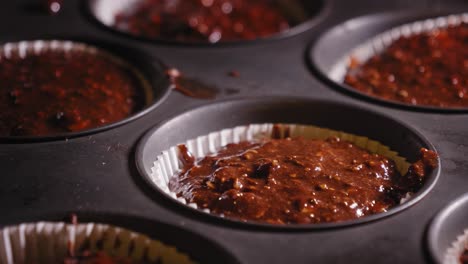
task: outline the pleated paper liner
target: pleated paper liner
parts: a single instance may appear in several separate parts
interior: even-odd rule
[[[150,263],[173,264],[196,263],[189,256],[180,252],[174,247],[165,244],[159,241],[152,239],[145,235],[122,228],[110,225],[93,223],[81,224],[69,224],[61,222],[39,222],[35,223],[27,223],[14,226],[6,227],[0,230],[0,263],[9,264],[30,264],[63,263],[68,251],[69,243],[73,244],[77,254],[80,253],[80,249],[88,250],[93,253],[102,251],[112,257],[120,257],[127,258],[138,263]]]
[[[468,229],[465,229],[463,234],[457,237],[457,239],[453,242],[452,242],[451,246],[447,251],[444,257],[444,264],[460,264],[460,257],[463,252],[464,252],[465,248],[468,248]]]
[[[153,97],[151,85],[141,72],[132,65],[126,61],[104,50],[94,46],[79,42],[63,40],[35,40],[31,41],[23,41],[6,43],[0,46],[0,58],[9,58],[14,57],[25,58],[29,55],[38,55],[47,51],[70,52],[83,52],[104,58],[129,71],[138,81],[144,93],[145,105],[150,104]]]
[[[368,138],[339,131],[309,125],[291,124],[253,124],[245,126],[240,126],[215,132],[179,143],[186,145],[189,151],[193,154],[195,158],[201,158],[214,153],[224,146],[231,143],[237,143],[243,141],[259,141],[271,138],[273,127],[277,125],[282,129],[282,134],[287,128],[291,137],[301,137],[307,139],[325,139],[329,137],[335,136],[352,143],[367,150],[371,153],[382,155],[394,161],[399,172],[403,175],[405,175],[410,165],[404,158],[384,144]],[[175,176],[182,169],[182,165],[179,160],[179,150],[177,146],[174,146],[169,149],[162,152],[156,159],[151,169],[150,180],[157,186],[159,190],[168,195],[180,203],[196,209],[199,209],[196,203],[190,203],[181,197],[177,197],[176,193],[171,191],[169,188],[170,179]],[[403,203],[410,196],[406,196],[401,202]],[[204,212],[210,213],[210,209],[203,209]]]
[[[360,64],[365,62],[372,57],[382,52],[395,41],[401,37],[407,37],[418,34],[448,27],[449,26],[455,26],[464,23],[468,23],[468,13],[464,13],[462,14],[452,15],[418,21],[402,25],[383,32],[380,34],[364,42],[349,52],[336,62],[331,68],[327,76],[332,80],[338,83],[343,83],[349,67],[355,60]]]

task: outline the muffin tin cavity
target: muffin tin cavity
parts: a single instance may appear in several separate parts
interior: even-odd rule
[[[415,162],[418,158],[418,154],[421,148],[434,149],[432,145],[422,136],[411,128],[389,117],[364,109],[330,101],[311,100],[288,97],[284,98],[273,97],[261,99],[246,99],[221,102],[205,106],[186,112],[167,121],[149,131],[139,144],[136,153],[136,161],[138,169],[150,186],[154,187],[156,192],[172,199],[177,198],[162,188],[160,182],[155,180],[153,167],[158,156],[165,150],[191,139],[228,128],[252,124],[277,123],[312,125],[365,137],[378,142],[388,147],[410,162]],[[422,188],[407,201],[390,209],[386,212],[344,222],[295,225],[291,224],[282,226],[247,222],[248,225],[279,228],[327,228],[344,226],[366,222],[382,218],[403,210],[418,202],[429,192],[436,182],[439,174],[439,167],[428,175]],[[203,212],[190,207],[186,207],[198,213]],[[235,220],[227,220],[231,223],[241,223]],[[218,216],[210,215],[212,217],[219,218]]]
[[[334,27],[324,33],[312,47],[309,53],[311,62],[320,75],[335,86],[349,94],[374,101],[382,104],[423,111],[459,112],[468,110],[461,101],[456,101],[459,95],[462,101],[465,93],[461,90],[457,93],[453,92],[453,98],[449,96],[453,89],[445,91],[447,95],[440,98],[441,103],[434,99],[422,98],[418,102],[418,96],[432,96],[427,92],[434,85],[436,89],[445,90],[438,87],[445,84],[446,79],[454,78],[454,84],[447,83],[451,88],[459,84],[456,76],[451,74],[443,78],[434,75],[441,83],[426,76],[425,68],[421,66],[417,68],[423,81],[419,90],[415,89],[413,95],[410,90],[415,86],[411,86],[409,92],[398,86],[397,81],[408,82],[403,76],[397,80],[399,73],[389,74],[388,81],[382,77],[381,82],[388,87],[385,95],[379,96],[381,87],[373,80],[369,82],[379,88],[371,92],[364,92],[364,84],[359,90],[344,82],[349,67],[355,67],[358,72],[361,65],[375,55],[381,54],[388,47],[401,37],[413,36],[438,29],[444,30],[448,26],[455,26],[468,22],[468,14],[460,14],[460,10],[453,13],[427,12],[418,13],[414,12],[384,13],[365,16],[352,19]],[[392,60],[388,55],[381,63],[387,63]],[[426,58],[422,65],[433,67]],[[408,67],[401,71],[413,71],[417,66],[413,68]],[[396,89],[395,94],[389,89]],[[437,56],[432,54],[425,57]],[[401,40],[398,45],[403,45]],[[433,48],[435,53],[438,48]],[[394,60],[396,65],[399,60]],[[451,104],[446,100],[452,100]],[[393,52],[397,55],[394,47]],[[377,64],[375,59],[372,63]],[[464,71],[460,68],[459,73]],[[385,69],[391,67],[386,65]],[[368,77],[371,73],[366,73]],[[425,85],[430,87],[421,87]],[[416,73],[409,76],[417,75]]]
[[[236,264],[240,263],[228,251],[215,242],[200,235],[175,226],[141,218],[114,214],[92,213],[77,213],[78,223],[74,224],[70,223],[64,218],[66,214],[48,215],[39,222],[33,222],[19,223],[2,227],[0,231],[0,262],[5,263],[52,263],[61,263],[69,250],[70,242],[74,244],[74,253],[82,255],[84,250],[92,253],[103,252],[112,257],[127,257],[140,263],[148,262],[167,263],[209,263],[214,259],[223,263]]]
[[[2,101],[6,108],[2,115],[3,120],[0,137],[1,141],[15,142],[53,139],[77,136],[101,131],[124,124],[141,116],[155,108],[169,91],[170,84],[164,74],[163,66],[156,61],[150,61],[141,53],[127,48],[109,44],[107,48],[73,41],[51,40],[37,40],[6,43],[0,47],[2,63],[3,86],[4,94]],[[125,54],[125,56],[117,56],[113,54]]]
[[[96,0],[89,0],[87,8],[92,16],[101,24],[110,29],[135,37],[150,40],[191,44],[235,43],[260,39],[279,38],[293,35],[308,29],[314,25],[315,20],[323,15],[330,0],[316,0],[312,1],[300,0],[285,1],[281,0],[231,1],[170,1],[134,0],[130,1]],[[256,23],[257,19],[261,23]]]
[[[427,237],[428,241],[428,247],[431,255],[435,263],[441,264],[444,263],[457,263],[453,261],[458,258],[461,254],[460,248],[463,248],[463,244],[468,242],[468,192],[450,203],[438,213],[431,223],[429,228]]]

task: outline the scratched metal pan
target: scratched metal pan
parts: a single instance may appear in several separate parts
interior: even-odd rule
[[[363,15],[376,19],[364,21],[370,31],[355,31],[349,44],[335,37],[336,43],[327,43],[337,54],[323,51],[320,63],[329,65],[349,48],[387,28],[379,25],[377,18],[385,11],[384,20],[395,19],[405,23],[424,17],[431,12],[422,11],[433,5],[440,7],[457,5],[456,12],[468,9],[466,0],[435,1],[429,0],[405,0],[383,1],[361,0],[323,0],[324,5],[300,31],[286,36],[277,36],[257,41],[194,47],[162,40],[151,41],[129,36],[104,26],[90,11],[89,4],[100,0],[65,0],[63,10],[53,17],[38,11],[36,0],[3,1],[0,11],[1,43],[34,39],[56,39],[81,41],[104,49],[122,57],[146,73],[148,79],[161,77],[161,83],[168,85],[160,66],[140,66],[141,61],[157,58],[191,75],[215,84],[222,89],[234,87],[239,94],[222,94],[221,99],[201,100],[181,96],[162,86],[155,107],[136,118],[114,126],[87,133],[46,138],[18,139],[5,138],[0,141],[0,225],[4,225],[41,220],[65,220],[66,215],[58,212],[75,212],[84,221],[96,221],[119,225],[150,234],[154,223],[154,230],[166,230],[163,223],[179,227],[207,238],[216,245],[226,248],[242,263],[426,263],[431,254],[424,251],[423,230],[440,207],[450,202],[453,195],[466,192],[466,162],[468,119],[466,115],[443,115],[437,112],[407,111],[348,93],[319,74],[316,68],[312,74],[305,61],[310,60],[308,45],[319,41],[335,26]],[[388,145],[413,162],[420,147],[438,150],[441,162],[440,169],[432,173],[427,183],[414,199],[386,214],[339,226],[281,228],[233,222],[183,207],[160,193],[146,180],[150,159],[174,144],[216,130],[253,122],[289,122],[313,124],[371,137]],[[203,245],[210,249],[210,243],[180,235],[193,248],[208,254]],[[240,70],[240,78],[226,77],[226,70]],[[216,254],[206,263],[224,262],[223,254]],[[425,13],[402,20],[398,19],[408,13]],[[303,98],[271,97],[292,95]],[[168,232],[177,234],[171,227]],[[334,101],[323,101],[324,97]]]

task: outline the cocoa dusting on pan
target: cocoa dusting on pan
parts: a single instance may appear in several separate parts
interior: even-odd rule
[[[240,75],[239,71],[235,70],[230,71],[228,72],[228,76],[235,78],[241,77],[240,76]]]
[[[178,69],[174,68],[170,68],[165,72],[171,82],[174,89],[179,92],[186,96],[199,99],[215,99],[220,92],[219,88],[215,86],[211,85],[197,79],[187,77],[182,74]]]

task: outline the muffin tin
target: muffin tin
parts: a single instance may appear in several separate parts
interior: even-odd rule
[[[355,96],[325,79],[316,60],[310,58],[319,43],[324,43],[319,62],[330,66],[343,52],[335,51],[361,42],[390,26],[439,15],[467,12],[467,1],[459,0],[442,1],[420,0],[413,1],[323,0],[324,6],[305,28],[292,34],[256,41],[222,45],[188,45],[159,41],[147,41],[120,34],[98,23],[89,11],[88,1],[66,0],[59,14],[51,16],[39,8],[40,1],[22,0],[2,2],[0,28],[2,43],[24,40],[43,39],[73,40],[95,45],[123,57],[150,76],[159,76],[164,70],[154,71],[145,66],[149,62],[178,68],[186,76],[200,80],[220,90],[217,99],[203,100],[186,97],[162,85],[161,96],[153,105],[133,119],[108,129],[54,138],[17,139],[3,138],[0,142],[0,222],[1,226],[44,220],[57,220],[74,211],[81,219],[123,226],[148,234],[162,229],[169,243],[209,254],[205,262],[219,262],[229,258],[234,263],[425,263],[435,261],[428,250],[426,230],[431,220],[442,207],[467,191],[467,167],[465,157],[468,152],[468,116],[463,112],[422,111]],[[213,131],[253,122],[286,122],[312,123],[363,135],[373,135],[411,159],[417,146],[432,146],[440,155],[439,179],[433,183],[419,202],[390,216],[358,225],[324,228],[278,229],[229,223],[185,209],[159,194],[144,179],[144,171],[148,169],[141,161],[178,142]],[[364,21],[353,26],[370,27],[351,36],[353,43],[324,37],[327,31],[349,21]],[[168,226],[186,229],[195,236],[204,237],[208,244],[188,238]],[[148,131],[155,145],[145,149],[144,134]],[[228,76],[230,71],[238,71],[239,77]],[[369,15],[376,20],[359,19]],[[381,27],[380,20],[390,23]]]

